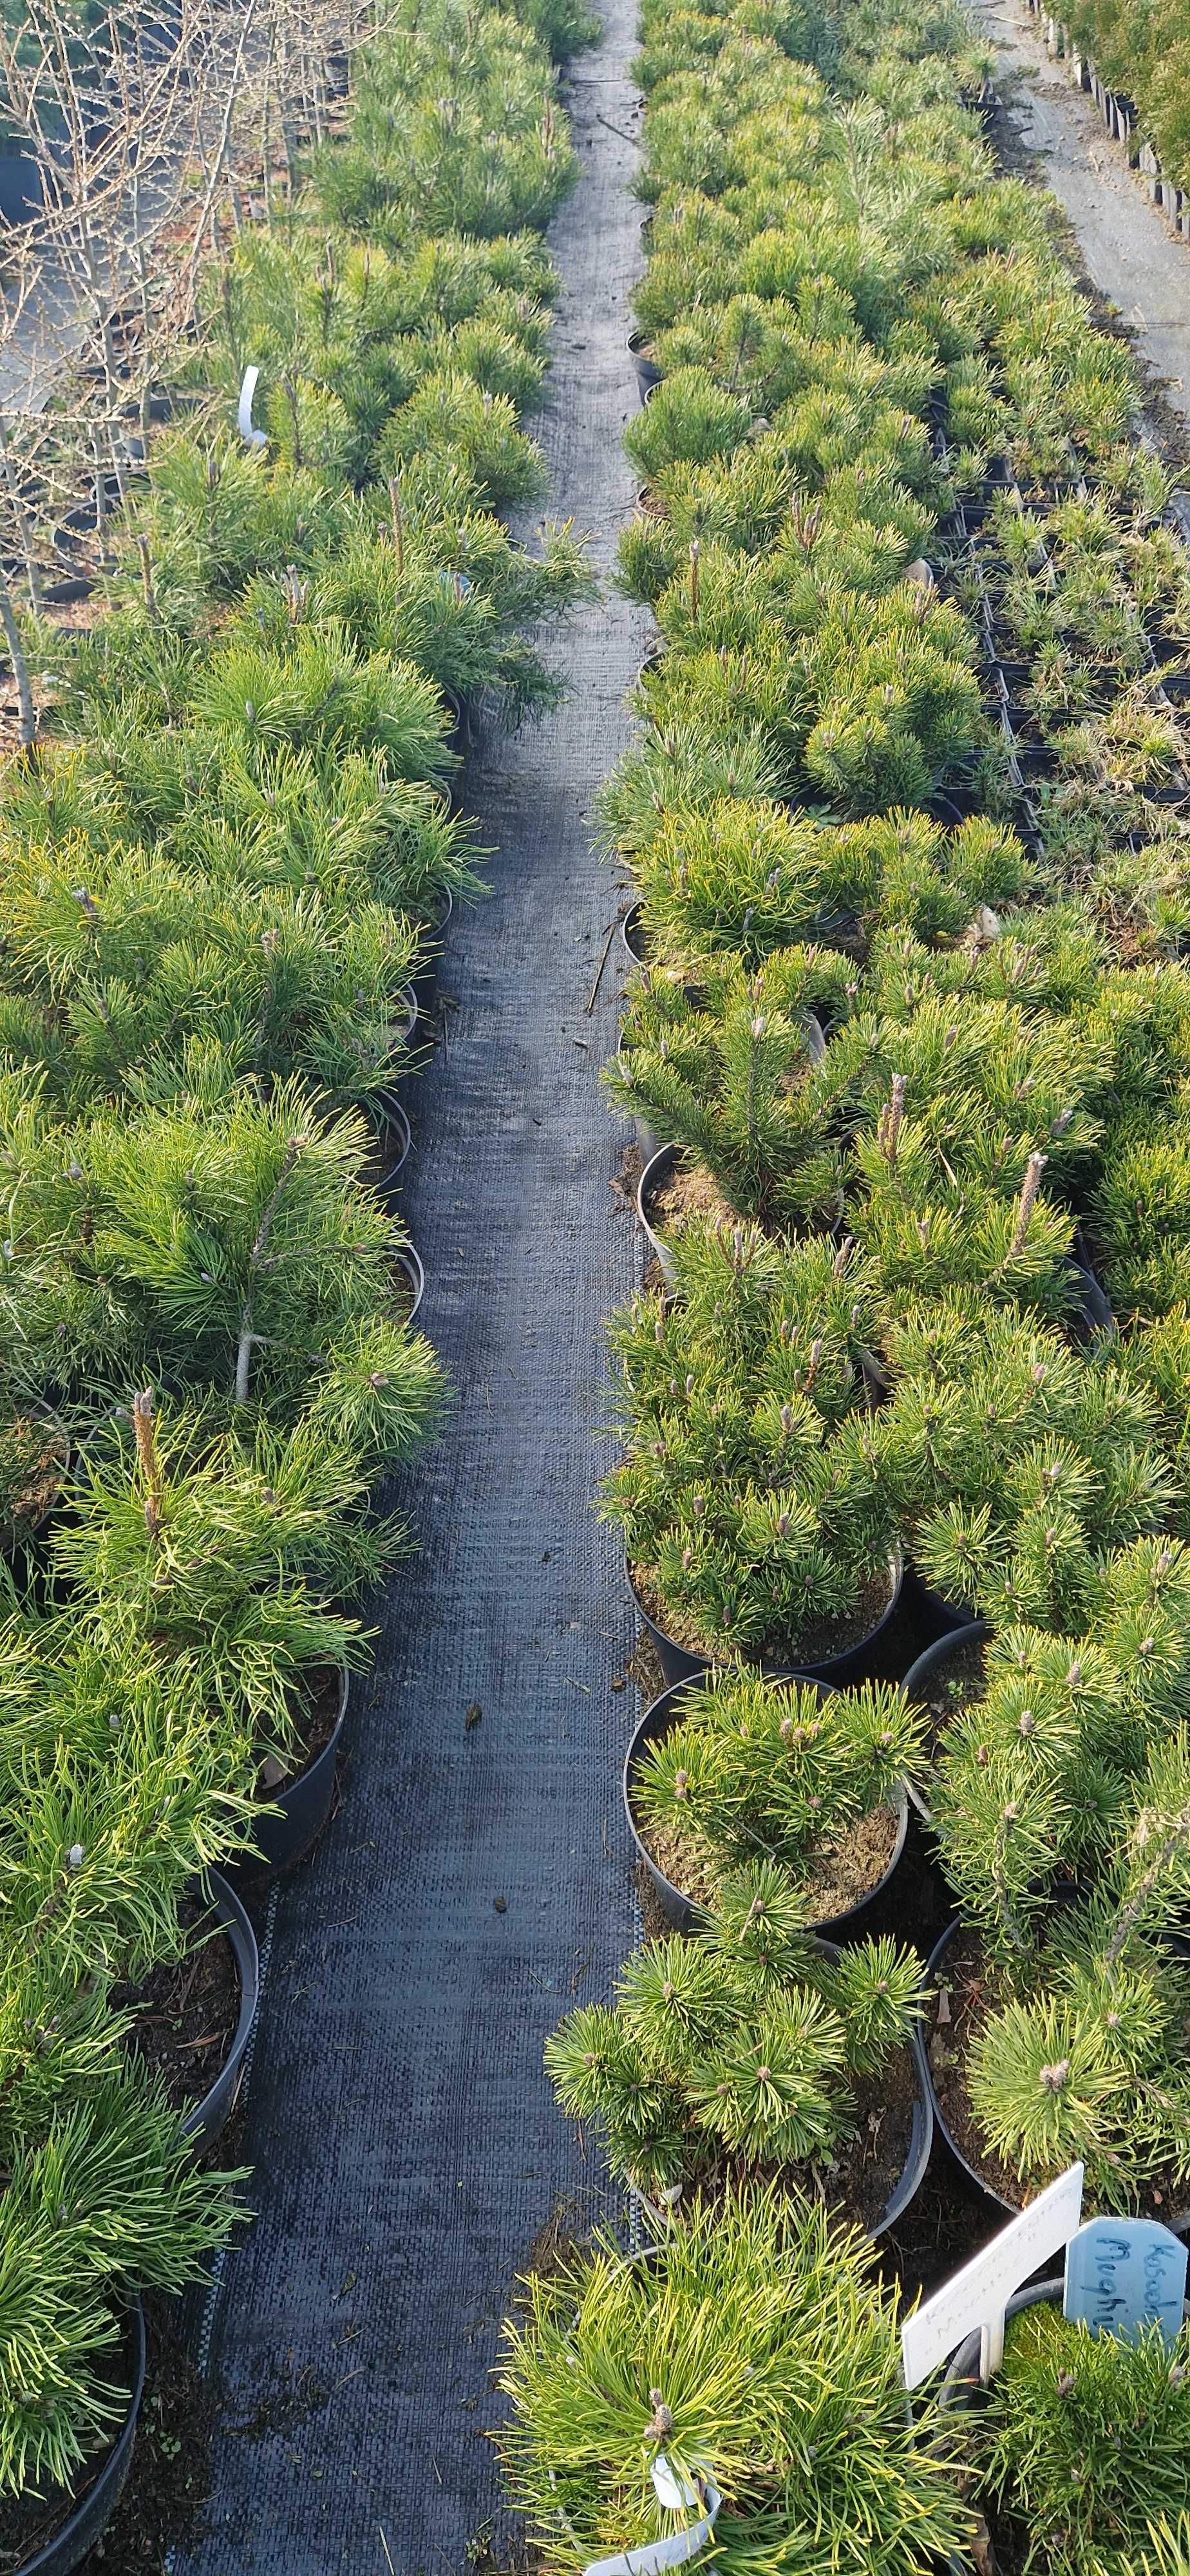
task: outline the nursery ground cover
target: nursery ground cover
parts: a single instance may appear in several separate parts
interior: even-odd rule
[[[279,1897],[249,2105],[256,2224],[227,2267],[212,2362],[224,2399],[207,2538],[177,2557],[180,2576],[226,2576],[231,2566],[315,2576],[385,2565],[379,2524],[401,2576],[458,2567],[493,2509],[489,2378],[507,2286],[545,2224],[589,2221],[604,2190],[597,2165],[574,2149],[545,2085],[541,2042],[570,2001],[605,1987],[632,1938],[632,1890],[613,1786],[628,1692],[612,1694],[633,1642],[613,1544],[591,1515],[603,1395],[599,1319],[634,1274],[633,1230],[610,1189],[624,1141],[598,1099],[592,1072],[612,1043],[621,974],[613,954],[587,1014],[617,896],[591,854],[587,815],[595,787],[626,726],[622,702],[640,651],[640,615],[612,597],[580,615],[553,659],[571,683],[564,709],[515,743],[482,742],[467,766],[466,798],[494,849],[491,899],[453,928],[442,973],[444,1038],[417,1091],[418,1145],[406,1202],[428,1273],[426,1323],[458,1395],[454,1416],[415,1480],[419,1550],[387,1607],[374,1680],[363,1685],[344,1803],[308,1873]],[[592,532],[605,571],[632,488],[618,440],[631,392],[621,316],[639,251],[629,145],[600,120],[627,127],[631,9],[621,5],[568,88],[583,177],[549,239],[563,276],[547,410],[535,424],[551,466],[550,510]]]

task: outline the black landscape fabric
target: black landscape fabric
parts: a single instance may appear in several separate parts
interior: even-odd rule
[[[599,2213],[601,2171],[554,2106],[541,2069],[542,2039],[574,2001],[602,1997],[635,1932],[618,1771],[637,1696],[612,1690],[634,1642],[618,1547],[591,1509],[596,1478],[611,1459],[601,1321],[640,1276],[635,1228],[611,1189],[627,1136],[600,1099],[596,1068],[613,1051],[625,956],[615,936],[592,1013],[585,1007],[622,894],[591,851],[591,798],[628,732],[623,700],[642,650],[640,615],[606,589],[558,648],[571,691],[559,714],[513,743],[489,738],[471,760],[466,796],[491,850],[488,898],[452,924],[441,974],[446,1036],[410,1102],[415,1140],[404,1212],[428,1274],[423,1320],[457,1391],[445,1437],[420,1463],[407,1496],[421,1546],[381,1604],[376,1670],[354,1686],[343,1801],[315,1857],[280,1889],[242,2139],[256,2219],[224,2267],[210,2355],[223,2417],[205,2540],[174,2557],[175,2576],[460,2576],[511,2546],[489,2442],[499,2321],[532,2244],[557,2216],[580,2229]],[[626,345],[628,288],[640,264],[639,205],[628,195],[636,105],[624,75],[634,36],[631,7],[615,0],[602,47],[579,58],[567,87],[583,178],[550,238],[564,278],[548,407],[537,426],[552,468],[548,511],[591,533],[602,577],[633,496],[619,435],[635,396]]]

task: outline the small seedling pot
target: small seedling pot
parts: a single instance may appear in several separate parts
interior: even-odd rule
[[[397,1195],[397,1183],[411,1149],[411,1129],[407,1113],[394,1091],[385,1089],[376,1096],[374,1119],[378,1130],[376,1148],[380,1169],[372,1185],[378,1197],[387,1202]]]
[[[641,400],[646,400],[650,392],[661,380],[661,372],[648,353],[650,346],[650,335],[641,328],[630,333],[628,344]]]
[[[431,926],[432,948],[415,975],[409,989],[413,996],[419,1020],[428,1031],[432,1032],[435,1020],[442,943],[453,913],[453,895],[448,887],[442,895]]]
[[[621,919],[620,928],[621,942],[633,964],[647,963],[647,951],[643,902],[636,900]]]
[[[231,1945],[240,1978],[240,2008],[233,2043],[221,2070],[205,2096],[183,2119],[183,2132],[198,2153],[215,2143],[230,2117],[238,2093],[259,1998],[259,1958],[254,1931],[240,1899],[226,1879],[213,1870],[208,1875],[212,1911]]]
[[[404,1274],[412,1292],[412,1301],[405,1319],[406,1323],[412,1326],[420,1310],[425,1294],[425,1272],[420,1256],[413,1244],[407,1244],[393,1256],[394,1266]]]
[[[623,1765],[622,1788],[624,1809],[633,1845],[649,1876],[667,1921],[679,1932],[696,1931],[704,1921],[703,1909],[669,1881],[651,1856],[634,1820],[631,1794],[633,1778],[646,1745],[664,1738],[681,1716],[681,1703],[691,1690],[690,1682],[670,1686],[643,1714],[630,1741]],[[842,1941],[863,1931],[863,1919],[886,1890],[900,1862],[905,1846],[908,1824],[908,1801],[905,1786],[901,1784],[890,1801],[899,1820],[895,1845],[883,1875],[856,1905],[834,1918],[825,1918],[808,1926],[815,1935],[827,1941]],[[826,1695],[824,1687],[817,1685],[820,1697]]]
[[[127,2412],[106,2456],[72,2510],[43,2547],[20,2561],[19,2576],[70,2576],[94,2547],[113,2516],[125,2486],[131,2464],[138,2415],[143,2396],[146,2364],[146,2342],[143,2312],[138,2299],[127,2312],[124,2358],[131,2383]],[[47,2501],[47,2519],[52,2510],[52,2495]]]
[[[883,1613],[866,1636],[834,1656],[792,1666],[761,1662],[759,1668],[767,1678],[810,1681],[840,1688],[862,1680],[870,1671],[875,1648],[891,1622],[899,1603],[903,1580],[903,1557],[898,1543],[889,1555],[890,1599]],[[626,1557],[627,1579],[635,1606],[651,1638],[667,1685],[696,1680],[715,1668],[711,1657],[682,1648],[658,1625],[641,1600]]]
[[[926,1694],[929,1685],[957,1656],[985,1640],[990,1633],[988,1622],[974,1618],[954,1627],[927,1647],[911,1666],[902,1686],[909,1701],[921,1700]],[[931,1822],[930,1807],[923,1787],[911,1780],[907,1784],[909,1799],[925,1822]]]
[[[326,1744],[307,1767],[268,1798],[269,1811],[261,1815],[255,1831],[256,1849],[226,1873],[227,1882],[234,1891],[252,1887],[291,1867],[304,1858],[328,1821],[334,1796],[337,1764],[349,1701],[350,1676],[344,1668],[339,1672],[339,1697],[334,1729]]]

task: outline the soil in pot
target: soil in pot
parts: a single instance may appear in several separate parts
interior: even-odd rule
[[[747,1662],[764,1661],[780,1672],[794,1672],[827,1660],[865,1642],[887,1611],[897,1578],[887,1562],[874,1568],[862,1584],[851,1613],[831,1622],[823,1622],[800,1633],[795,1643],[770,1644],[742,1658]],[[639,1601],[658,1629],[686,1652],[712,1661],[738,1658],[738,1651],[707,1639],[692,1616],[663,1602],[650,1569],[630,1564],[630,1577]]]
[[[114,2009],[130,2009],[136,2014],[130,2042],[151,2071],[163,2078],[170,2103],[183,2115],[196,2108],[214,2084],[232,2048],[237,2032],[241,1999],[240,1975],[230,1940],[221,1928],[211,1932],[212,1912],[199,1896],[186,1896],[179,1909],[183,1926],[198,1936],[180,1959],[160,1963],[138,1988],[115,1988],[112,1999]]]
[[[809,1923],[831,1921],[858,1906],[879,1882],[891,1863],[899,1829],[899,1817],[883,1804],[857,1820],[849,1830],[813,1856],[802,1880],[810,1899]],[[679,1892],[695,1903],[713,1903],[720,1873],[713,1856],[669,1826],[650,1827],[633,1811],[637,1831],[659,1870]]]
[[[98,2549],[82,2563],[78,2576],[153,2576],[168,2562],[168,2553],[198,2542],[210,2483],[210,2461],[218,2413],[217,2382],[205,2379],[175,2339],[176,2315],[166,2298],[146,2302],[147,2363],[144,2393],[128,2480]]]
[[[664,1235],[683,1223],[691,1221],[736,1224],[738,1216],[708,1171],[702,1165],[677,1165],[651,1192],[649,1199],[649,1215],[655,1231]]]
[[[967,2085],[968,2055],[996,2006],[995,1990],[988,1977],[981,1940],[974,1928],[963,1926],[949,1942],[940,1969],[940,1987],[947,1997],[950,2022],[940,2023],[936,1998],[929,2006],[927,2051],[932,2083],[942,2117],[952,2141],[990,2194],[1017,2210],[1042,2187],[1023,2184],[1014,2171],[990,2149],[974,2117]],[[1184,2188],[1157,2178],[1144,2190],[1138,2214],[1170,2223],[1184,2205]]]
[[[0,1550],[7,1552],[32,1535],[60,1498],[69,1465],[70,1441],[61,1424],[33,1413],[13,1417],[0,1428]]]

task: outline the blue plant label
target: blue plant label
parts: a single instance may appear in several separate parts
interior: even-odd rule
[[[1187,2276],[1187,2247],[1166,2226],[1146,2219],[1096,2219],[1083,2224],[1067,2243],[1064,2312],[1066,2319],[1085,2322],[1093,2333],[1108,2333],[1129,2340],[1145,2325],[1157,2320],[1167,2343],[1172,2344],[1182,2324]]]

